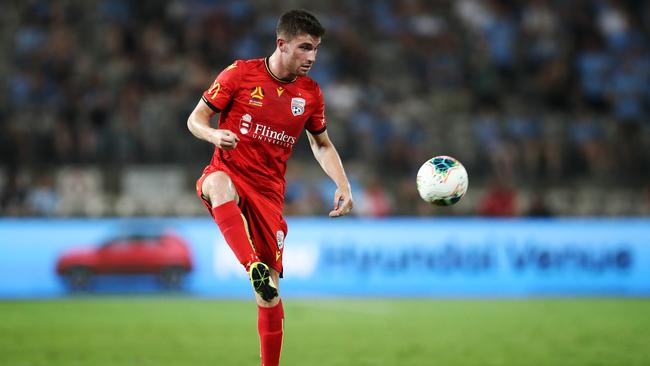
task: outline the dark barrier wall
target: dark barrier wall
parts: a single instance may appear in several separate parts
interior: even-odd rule
[[[650,219],[483,220],[479,219],[390,219],[382,220],[297,218],[289,220],[289,231],[285,245],[285,279],[281,282],[284,296],[492,296],[583,295],[646,296],[650,294]],[[186,219],[16,220],[0,220],[0,297],[9,298],[62,296],[76,292],[105,293],[157,293],[161,291],[185,292],[193,295],[223,297],[251,297],[250,288],[245,275],[211,221],[206,219]],[[93,261],[85,264],[84,272],[76,273],[68,267],[67,278],[56,273],[56,264],[65,254]],[[191,267],[183,277],[178,247],[186,248]],[[163,262],[163,274],[155,262]],[[114,272],[136,272],[127,275]]]

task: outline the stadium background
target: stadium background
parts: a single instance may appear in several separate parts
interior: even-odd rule
[[[642,1],[452,1],[332,1],[318,5],[297,1],[136,1],[11,1],[2,6],[2,82],[0,204],[4,215],[68,216],[177,215],[204,215],[200,202],[190,198],[197,174],[209,160],[212,148],[187,132],[185,122],[189,113],[219,71],[236,59],[262,57],[273,52],[275,21],[282,8],[307,5],[320,16],[328,31],[312,74],[325,91],[330,134],[344,160],[355,187],[358,216],[407,215],[641,215],[650,212],[650,166],[648,5]],[[471,192],[464,203],[443,212],[420,203],[413,189],[413,178],[421,162],[440,153],[460,158],[470,173]],[[320,215],[330,204],[330,191],[303,137],[288,168],[287,214],[291,215]]]
[[[650,363],[648,306],[650,255],[650,4],[643,1],[509,1],[505,0],[411,1],[41,1],[1,1],[0,7],[0,215],[0,365],[97,365],[256,364],[255,313],[246,283],[192,188],[213,150],[186,130],[186,118],[216,74],[235,59],[265,57],[273,51],[276,17],[288,8],[303,7],[313,11],[328,30],[311,75],[324,88],[329,132],[352,180],[356,204],[353,218],[327,220],[333,188],[314,160],[303,136],[288,166],[286,208],[288,218],[286,300],[287,330],[284,359],[286,365],[583,365],[644,365]],[[189,243],[196,266],[182,287],[162,293],[154,277],[100,278],[87,293],[72,292],[53,270],[60,253],[79,245],[101,246],[102,241],[125,229],[141,231],[172,229]],[[422,203],[415,190],[414,174],[425,159],[442,154],[454,156],[466,166],[471,180],[467,196],[454,207],[440,208]]]

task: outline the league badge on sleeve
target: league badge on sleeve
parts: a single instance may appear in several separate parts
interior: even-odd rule
[[[305,109],[306,102],[304,98],[292,98],[291,101],[291,109],[293,116],[298,116],[303,114]]]

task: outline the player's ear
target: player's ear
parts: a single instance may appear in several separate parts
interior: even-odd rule
[[[282,53],[287,52],[287,42],[286,40],[282,38],[278,38],[276,41],[276,44],[278,48]]]

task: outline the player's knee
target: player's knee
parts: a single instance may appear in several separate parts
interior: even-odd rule
[[[237,201],[238,198],[236,190],[230,178],[226,173],[220,172],[215,172],[206,178],[202,186],[203,193],[207,196],[214,207],[233,200]]]
[[[271,301],[266,301],[263,299],[258,295],[256,295],[256,301],[258,306],[267,308],[276,306],[280,301],[280,296],[278,293],[278,296],[274,297]]]
[[[208,195],[209,199],[212,204],[213,207],[215,207],[223,204],[230,201],[236,200],[236,197],[234,195],[230,195],[225,192],[218,190],[210,190],[212,191],[208,191]]]

